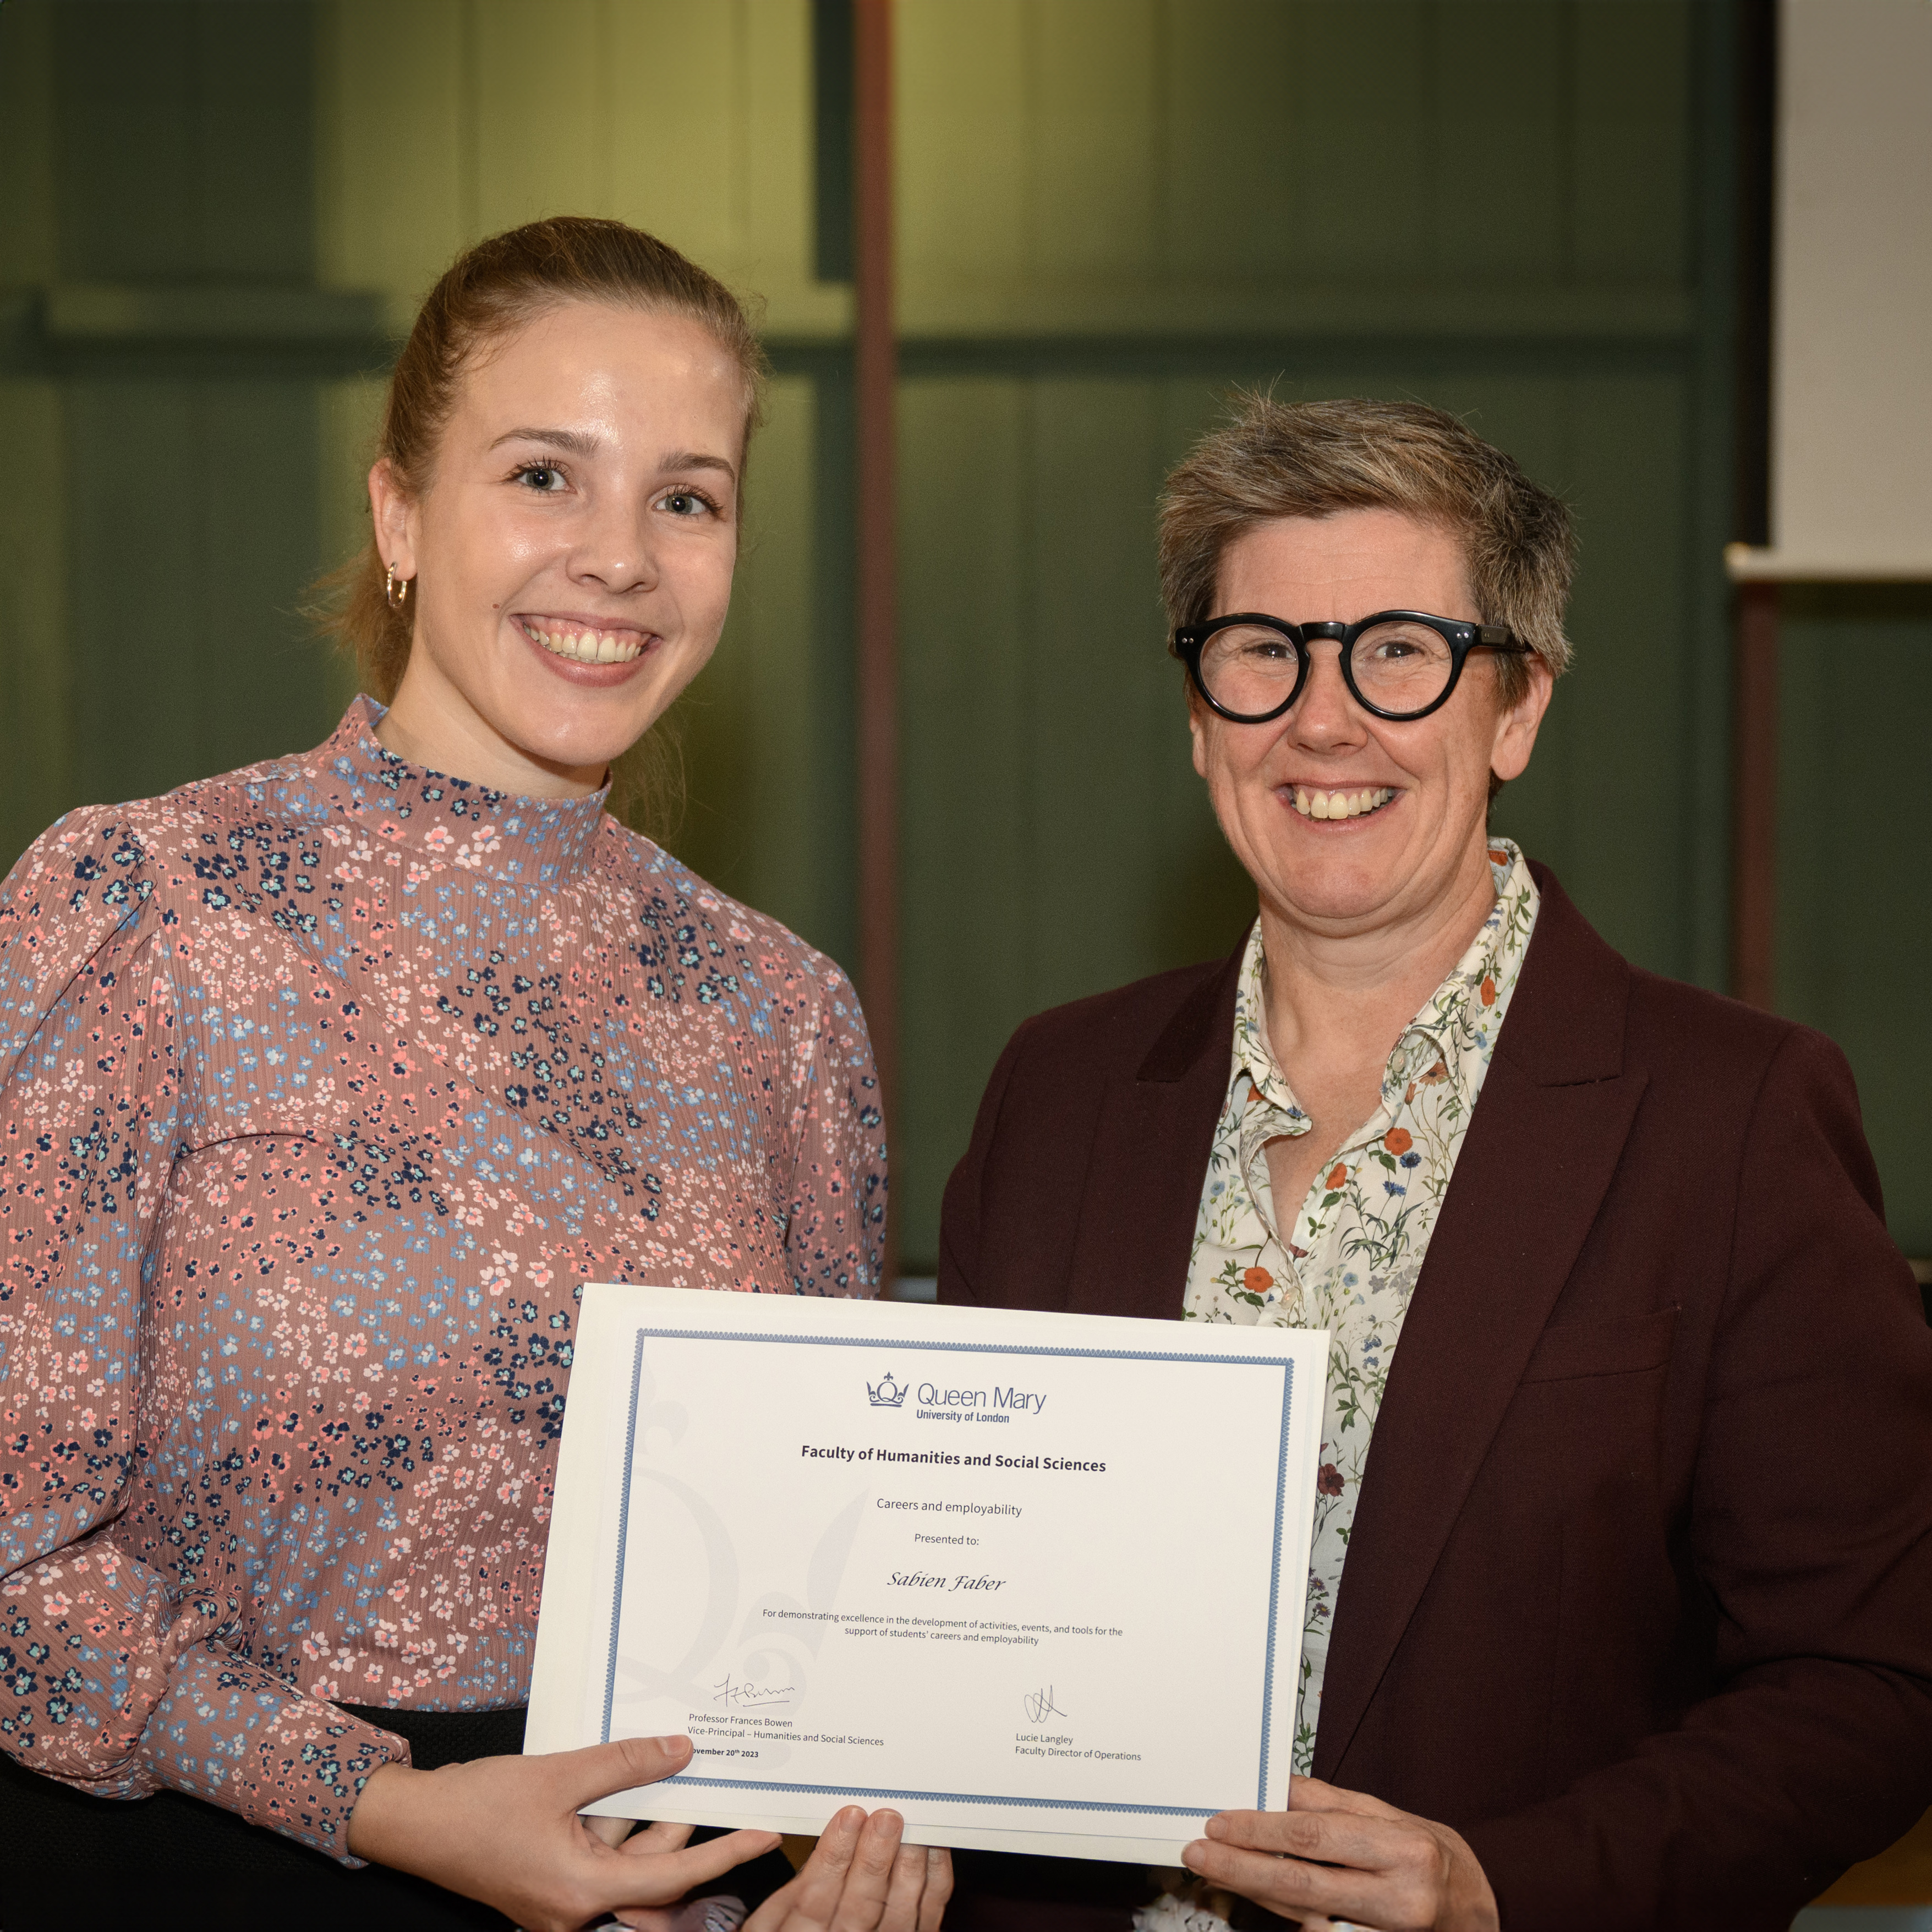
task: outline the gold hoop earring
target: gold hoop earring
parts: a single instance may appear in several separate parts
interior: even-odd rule
[[[406,602],[412,580],[406,578],[398,579],[394,565],[391,563],[386,570],[386,602],[392,610],[400,611]]]

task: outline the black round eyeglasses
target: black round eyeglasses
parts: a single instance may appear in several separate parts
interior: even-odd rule
[[[1348,625],[1336,620],[1296,626],[1264,614],[1242,613],[1212,618],[1202,626],[1177,628],[1172,641],[1196,689],[1214,711],[1232,722],[1263,724],[1281,716],[1295,704],[1307,680],[1313,640],[1337,640],[1341,670],[1350,693],[1364,709],[1385,721],[1408,722],[1427,716],[1448,701],[1474,650],[1526,655],[1533,650],[1505,627],[1475,624],[1413,611],[1388,610]]]

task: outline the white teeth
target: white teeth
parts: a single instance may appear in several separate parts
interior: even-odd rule
[[[550,632],[526,624],[526,634],[553,655],[586,664],[628,662],[642,653],[643,641],[633,635],[601,632],[593,629]]]
[[[1298,785],[1292,789],[1292,802],[1297,813],[1317,820],[1339,820],[1368,814],[1395,796],[1394,788],[1379,788],[1354,791],[1325,791]]]

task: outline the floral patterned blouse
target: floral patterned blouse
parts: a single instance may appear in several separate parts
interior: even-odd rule
[[[359,699],[323,747],[134,804],[75,812],[41,837],[0,891],[0,1747],[33,1769],[110,1797],[177,1787],[346,1860],[346,1822],[368,1774],[407,1745],[324,1700],[445,1709],[514,1706],[525,1697],[580,1286],[602,1279],[778,1292],[871,1294],[880,1266],[886,1180],[876,1075],[858,1002],[836,966],[604,814],[602,796],[559,802],[512,796],[410,768],[374,738],[380,708]]]
[[[1304,1775],[1311,1769],[1330,1624],[1372,1433],[1410,1299],[1529,943],[1540,898],[1520,850],[1500,839],[1489,850],[1497,903],[1466,954],[1406,1028],[1389,1056],[1377,1112],[1348,1138],[1284,1229],[1273,1199],[1264,1148],[1268,1140],[1311,1130],[1272,1054],[1265,1028],[1266,965],[1258,924],[1248,942],[1237,991],[1233,1062],[1228,1096],[1212,1144],[1190,1267],[1184,1312],[1190,1320],[1328,1328],[1330,1348],[1292,1767]]]

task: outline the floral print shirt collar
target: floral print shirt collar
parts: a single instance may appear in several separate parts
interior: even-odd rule
[[[284,816],[320,821],[325,837],[338,845],[373,836],[402,855],[412,878],[453,868],[504,883],[554,889],[583,874],[591,863],[603,819],[609,788],[578,799],[544,799],[506,793],[412,766],[386,748],[374,735],[386,708],[364,695],[356,699],[329,739],[292,784],[278,765],[273,805]],[[253,788],[267,802],[270,786],[265,772]]]
[[[1268,1140],[1311,1130],[1268,1044],[1265,1024],[1266,965],[1258,926],[1248,942],[1237,991],[1233,1059],[1226,1100],[1210,1150],[1184,1303],[1186,1318],[1246,1324],[1322,1327],[1330,1331],[1330,1352],[1293,1769],[1306,1774],[1312,1763],[1332,1612],[1372,1430],[1410,1298],[1532,934],[1540,897],[1519,849],[1499,838],[1488,850],[1497,902],[1466,952],[1405,1030],[1388,1060],[1377,1111],[1346,1139],[1288,1217],[1273,1198],[1264,1152]]]

